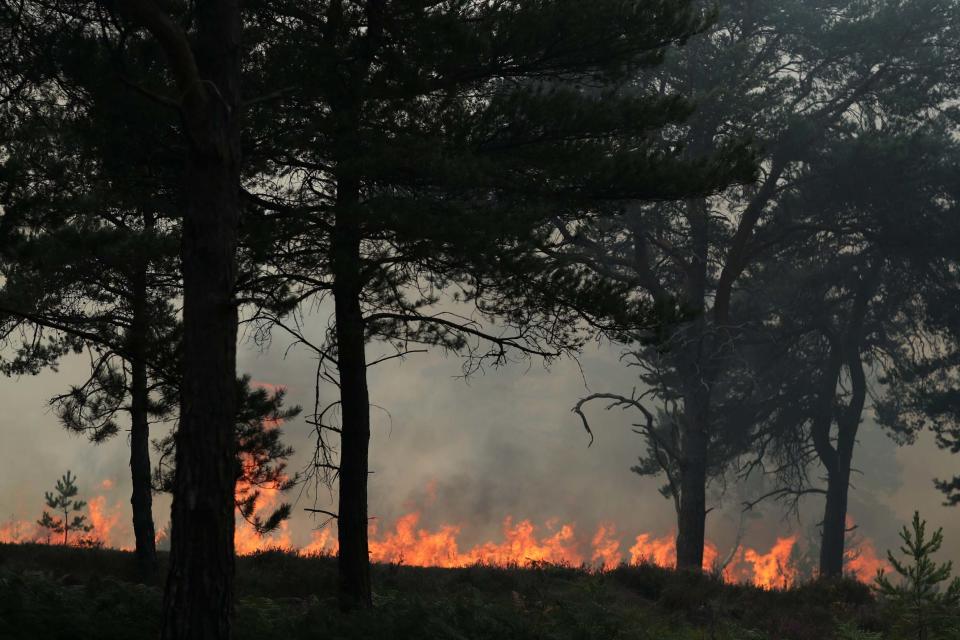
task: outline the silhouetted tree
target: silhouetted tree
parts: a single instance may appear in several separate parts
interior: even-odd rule
[[[815,164],[818,149],[849,137],[871,120],[917,119],[942,105],[952,89],[944,86],[949,30],[957,15],[953,2],[875,2],[781,3],[719,3],[716,27],[680,50],[650,82],[692,96],[699,106],[682,135],[689,153],[704,152],[735,135],[753,135],[763,150],[760,178],[753,184],[730,189],[718,196],[694,198],[666,206],[624,206],[588,217],[565,230],[563,246],[552,249],[566,260],[577,260],[607,278],[629,283],[634,298],[648,299],[659,313],[659,323],[640,331],[609,332],[626,346],[629,363],[640,366],[642,388],[638,394],[600,394],[594,397],[637,408],[643,416],[638,428],[647,438],[649,454],[638,470],[666,473],[678,510],[678,567],[698,568],[702,565],[708,484],[748,452],[759,424],[775,410],[748,375],[744,342],[751,317],[737,314],[738,297],[765,293],[748,289],[744,280],[761,258],[791,244],[803,229],[775,224],[784,210],[777,205],[786,195],[799,191],[824,168]]]
[[[299,415],[301,411],[299,406],[284,407],[285,389],[270,390],[252,386],[249,376],[242,376],[238,381],[239,412],[237,417],[236,446],[237,458],[235,468],[237,486],[236,497],[237,512],[254,527],[255,531],[261,535],[274,531],[290,514],[290,504],[280,503],[265,516],[259,512],[263,490],[283,493],[294,487],[298,479],[297,474],[287,474],[287,461],[294,450],[284,443],[281,425]],[[176,440],[175,431],[153,443],[158,456],[153,480],[157,491],[171,492],[174,485]]]
[[[936,530],[928,540],[926,533],[926,521],[920,519],[919,513],[915,511],[910,530],[905,525],[899,535],[904,545],[899,549],[904,558],[900,559],[888,550],[888,561],[901,579],[901,584],[894,584],[881,568],[876,578],[876,588],[881,598],[887,603],[894,618],[894,628],[903,633],[918,640],[941,637],[939,634],[955,630],[960,620],[960,578],[950,578],[952,563],[937,564],[931,557],[941,548],[943,541],[942,528]]]
[[[64,535],[62,544],[67,545],[69,541],[69,533],[78,531],[89,532],[94,528],[87,524],[86,514],[81,513],[86,506],[85,501],[75,499],[79,492],[76,482],[76,477],[72,477],[70,470],[56,483],[55,492],[45,492],[45,501],[48,508],[63,515],[58,517],[45,510],[37,524],[55,533]]]
[[[106,35],[122,46],[141,40],[143,32],[165,53],[166,67],[152,83],[173,82],[172,97],[161,100],[178,110],[181,117],[185,165],[179,202],[183,213],[181,255],[183,282],[183,318],[182,371],[179,390],[180,418],[177,434],[170,568],[164,599],[162,638],[230,638],[233,607],[234,556],[233,551],[234,519],[237,309],[235,295],[241,161],[241,11],[234,0],[205,0],[185,6],[161,4],[151,0],[138,0],[109,6],[119,14]]]
[[[179,288],[176,264],[178,226],[173,185],[179,153],[170,153],[172,114],[119,87],[119,70],[111,50],[85,34],[83,22],[28,23],[29,12],[2,17],[23,28],[16,40],[23,48],[47,49],[34,63],[32,88],[8,104],[2,180],[5,194],[2,230],[0,312],[33,328],[18,354],[4,367],[9,374],[31,370],[72,348],[89,347],[91,359],[90,378],[52,401],[64,425],[99,442],[118,432],[117,414],[129,413],[130,429],[133,529],[142,577],[153,577],[156,567],[149,453],[149,421],[166,417],[177,399],[171,388],[179,327],[172,302]],[[127,67],[149,68],[157,56],[140,48]],[[37,338],[52,339],[37,349]]]
[[[866,408],[874,407],[882,419],[896,419],[898,396],[884,380],[925,352],[924,343],[943,340],[925,320],[933,280],[931,267],[941,264],[957,231],[954,209],[957,198],[954,179],[960,157],[944,126],[925,122],[918,130],[897,133],[893,125],[859,132],[859,136],[824,147],[817,163],[823,170],[801,190],[780,200],[782,228],[806,229],[790,247],[758,265],[750,289],[765,294],[751,306],[764,325],[753,336],[767,345],[764,386],[779,388],[780,405],[758,440],[757,452],[772,453],[782,485],[769,495],[792,499],[811,493],[824,493],[820,575],[840,575],[843,569],[849,487],[857,438]],[[809,481],[806,467],[814,458],[826,473],[826,488]],[[767,436],[775,444],[767,451]]]
[[[683,1],[645,3],[552,1],[536,3],[403,3],[372,0],[360,3],[323,3],[322,20],[296,6],[273,5],[286,15],[284,21],[258,24],[266,33],[262,68],[282,70],[289,97],[254,111],[252,128],[263,133],[249,157],[282,178],[246,196],[289,237],[260,278],[266,283],[287,278],[291,295],[265,302],[260,317],[267,328],[282,328],[316,351],[321,365],[316,379],[335,381],[340,398],[312,416],[321,437],[316,466],[339,484],[338,529],[341,606],[370,606],[367,494],[370,423],[367,369],[383,359],[367,359],[366,345],[375,339],[393,347],[392,358],[431,344],[466,355],[466,370],[518,356],[554,357],[581,344],[571,310],[555,303],[561,294],[574,300],[609,298],[603,285],[543,260],[528,234],[575,204],[622,198],[656,200],[710,191],[751,170],[750,157],[738,146],[698,161],[685,161],[656,132],[682,121],[690,109],[680,97],[639,90],[627,82],[638,71],[659,63],[665,49],[704,27],[703,16]],[[332,296],[333,320],[324,339],[312,342],[286,312],[292,303]],[[338,457],[332,456],[329,438],[337,438]],[[494,318],[502,329],[486,328]]]

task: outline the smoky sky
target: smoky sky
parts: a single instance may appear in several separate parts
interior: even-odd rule
[[[461,550],[487,539],[500,540],[504,518],[530,519],[543,535],[549,522],[575,523],[578,536],[587,541],[601,522],[614,523],[626,550],[639,532],[668,535],[674,532],[672,503],[658,493],[662,478],[640,477],[629,470],[643,450],[641,439],[629,429],[635,416],[620,410],[606,411],[597,403],[589,413],[596,436],[593,446],[570,407],[589,391],[629,393],[636,383],[633,372],[619,363],[616,345],[590,345],[578,362],[563,360],[546,369],[538,362],[513,364],[462,379],[459,359],[438,353],[418,354],[373,368],[370,378],[372,413],[370,512],[381,532],[402,514],[417,510],[426,529],[447,523],[461,526]],[[81,355],[64,361],[59,371],[0,381],[0,427],[0,519],[36,520],[42,509],[43,494],[68,467],[78,475],[84,496],[106,494],[117,508],[126,507],[129,488],[126,433],[99,447],[64,431],[46,404],[49,397],[82,380],[87,363]],[[933,487],[931,478],[953,476],[957,462],[925,436],[913,447],[898,448],[866,417],[855,456],[850,512],[862,535],[872,539],[880,553],[897,545],[897,532],[917,508],[933,526],[944,526],[946,539],[942,557],[960,562],[960,510],[941,506],[942,496]],[[315,362],[305,350],[285,351],[286,344],[279,338],[265,351],[242,339],[238,367],[257,381],[286,386],[290,403],[303,405],[307,414],[313,405]],[[809,534],[815,530],[822,507],[819,497],[807,498],[798,518],[769,505],[748,517],[745,542],[762,550],[787,533]],[[707,534],[724,552],[737,533],[741,500],[763,487],[758,481],[714,486]],[[294,543],[304,544],[317,524],[303,507],[333,507],[329,492],[299,494],[291,526]],[[299,469],[310,460],[312,432],[302,417],[285,425],[286,439],[298,450],[290,469]],[[168,521],[169,500],[161,496],[154,505],[158,529]],[[383,352],[375,343],[367,348],[370,360]],[[322,399],[331,400],[334,388],[325,388]],[[109,490],[100,487],[105,479],[115,483]]]

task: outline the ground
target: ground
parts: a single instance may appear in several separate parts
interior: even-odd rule
[[[709,576],[679,573],[651,566],[624,567],[604,574],[551,565],[522,568],[471,567],[462,569],[429,569],[390,565],[374,565],[374,612],[346,614],[338,612],[335,595],[335,560],[328,557],[301,557],[281,552],[268,552],[237,559],[237,640],[314,638],[328,640],[349,639],[496,640],[735,639],[819,640],[885,637],[882,611],[869,587],[851,580],[811,583],[786,591],[765,591],[753,587],[725,584]],[[162,592],[160,586],[138,584],[134,579],[134,559],[130,553],[103,549],[79,549],[35,544],[1,545],[0,550],[0,639],[101,640],[156,638]]]

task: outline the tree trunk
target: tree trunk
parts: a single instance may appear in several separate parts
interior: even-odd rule
[[[851,311],[849,325],[842,341],[831,340],[831,357],[822,397],[820,411],[813,433],[816,450],[828,474],[828,485],[822,529],[820,563],[819,572],[822,577],[834,577],[843,575],[848,494],[853,453],[867,394],[866,377],[861,353],[865,319],[882,265],[879,261],[869,268],[861,278]],[[850,377],[850,400],[837,417],[837,437],[835,446],[831,445],[829,435],[834,396],[842,365],[845,365]]]
[[[681,417],[680,468],[680,505],[677,524],[677,568],[701,571],[705,541],[706,495],[711,394],[715,371],[719,365],[711,348],[706,316],[709,249],[709,210],[705,199],[699,198],[687,201],[686,212],[690,227],[694,256],[687,269],[682,300],[684,307],[694,316],[678,334],[679,341],[675,345],[679,358],[678,367],[684,381],[684,409]]]
[[[849,460],[845,465],[841,460],[837,467],[828,471],[828,483],[821,537],[820,561],[819,572],[822,577],[832,577],[841,576],[843,572],[846,526],[846,518],[850,471]]]
[[[851,395],[850,402],[839,417],[837,440],[832,464],[827,466],[828,482],[822,531],[820,562],[820,575],[827,577],[841,576],[843,574],[848,496],[853,454],[862,413],[865,404],[866,392],[865,375],[858,345],[849,343],[846,360],[851,379]]]
[[[135,552],[140,578],[147,583],[156,578],[157,564],[154,521],[152,515],[152,496],[148,406],[149,396],[147,365],[147,329],[148,323],[146,271],[145,267],[135,272],[133,280],[132,320],[130,328],[130,365],[132,370],[131,407],[130,463],[132,486],[131,502],[135,545]]]
[[[340,605],[345,610],[372,606],[368,542],[367,489],[370,428],[369,421],[369,400],[366,373],[364,324],[360,298],[362,291],[360,251],[360,230],[355,208],[359,197],[359,183],[353,179],[343,179],[339,183],[337,215],[333,239],[334,287],[338,365],[341,390],[342,430],[340,447],[338,527],[339,550],[338,561]]]
[[[706,432],[707,419],[705,399],[697,397],[696,399],[691,398],[684,417],[682,452],[680,509],[678,514],[677,555],[677,568],[698,571],[702,570],[705,541],[707,464],[708,439]]]
[[[183,297],[183,345],[180,424],[177,431],[170,567],[164,599],[162,640],[225,640],[231,637],[234,573],[234,497],[237,463],[235,454],[237,309],[235,300],[236,256],[239,217],[240,157],[240,15],[237,0],[205,0],[195,4],[196,32],[192,43],[200,79],[187,88],[182,107],[185,133],[188,139],[182,247]]]

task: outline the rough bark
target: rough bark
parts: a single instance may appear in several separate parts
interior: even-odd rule
[[[342,425],[339,476],[338,536],[339,540],[338,568],[340,604],[343,609],[372,607],[368,542],[367,489],[370,428],[369,423],[369,399],[366,375],[364,321],[360,300],[362,291],[360,247],[360,235],[356,207],[359,195],[359,185],[356,180],[347,178],[339,182],[337,216],[333,239],[334,292],[336,321],[337,355],[341,392]]]
[[[147,360],[147,330],[148,324],[146,268],[141,266],[133,276],[132,316],[129,334],[130,363],[132,374],[130,415],[131,419],[130,446],[130,462],[132,485],[131,501],[135,547],[135,553],[140,579],[151,582],[157,574],[157,560],[154,523],[152,515],[152,497],[148,407],[149,399]]]
[[[181,253],[183,280],[183,345],[180,424],[177,431],[170,568],[165,591],[162,638],[166,640],[223,640],[231,637],[234,572],[234,496],[236,473],[235,443],[237,310],[234,296],[239,209],[240,163],[240,15],[237,0],[204,0],[195,4],[196,32],[191,42],[199,77],[178,79],[185,88],[182,105],[184,129],[189,143],[183,201],[184,217]]]

